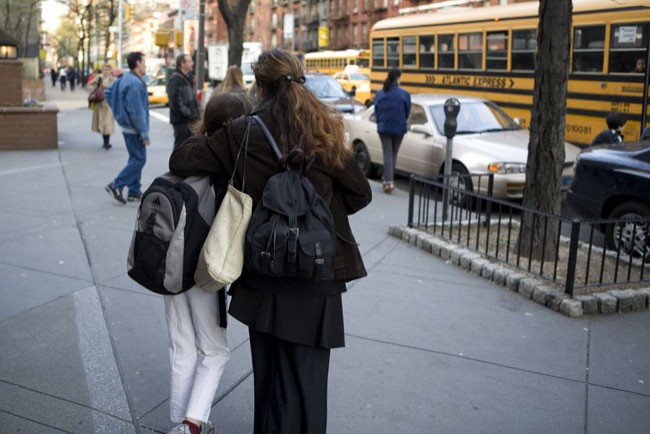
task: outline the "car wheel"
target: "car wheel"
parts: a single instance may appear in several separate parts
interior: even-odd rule
[[[470,208],[473,203],[472,198],[465,195],[461,191],[473,192],[473,183],[468,171],[465,166],[458,162],[452,162],[452,176],[450,180],[450,186],[458,189],[451,192],[450,200],[453,204]],[[441,174],[444,174],[444,168],[443,166]]]
[[[378,174],[378,167],[372,163],[366,146],[363,142],[358,141],[354,143],[353,147],[355,159],[361,170],[366,177],[371,178],[377,178]]]
[[[612,250],[619,251],[624,254],[639,258],[650,259],[650,242],[647,222],[636,222],[630,221],[607,225],[605,234],[607,247]],[[650,206],[640,202],[627,202],[618,206],[609,214],[608,218],[617,219],[647,219],[650,215]]]

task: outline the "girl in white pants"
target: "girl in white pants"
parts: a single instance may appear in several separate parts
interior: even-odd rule
[[[213,400],[224,368],[230,357],[226,336],[226,329],[220,326],[218,293],[209,293],[195,286],[185,293],[164,297],[169,336],[171,372],[170,415],[172,422],[179,423],[169,434],[212,434],[215,428],[208,420]],[[237,94],[218,93],[212,95],[206,106],[203,119],[194,127],[199,134],[213,135],[228,119],[233,119],[250,112],[253,103],[245,97]],[[221,311],[226,315],[226,308]]]
[[[226,329],[219,326],[218,307],[218,297],[216,293],[209,293],[197,287],[193,287],[185,293],[164,297],[169,336],[169,344],[171,367],[170,417],[173,423],[190,422],[201,428],[201,433],[209,433],[214,429],[208,421],[213,399],[217,390],[222,373],[230,357],[230,352],[227,344]]]

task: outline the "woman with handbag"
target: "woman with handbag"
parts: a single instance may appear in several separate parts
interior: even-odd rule
[[[110,137],[114,132],[114,120],[112,111],[108,103],[104,98],[103,91],[111,86],[116,79],[113,75],[111,66],[107,64],[103,66],[102,73],[97,75],[89,85],[90,86],[89,103],[91,104],[93,112],[91,130],[100,134],[103,136],[103,143],[102,147],[107,150],[111,148]]]
[[[231,300],[229,314],[248,326],[254,378],[254,433],[311,434],[325,434],[327,424],[327,387],[331,348],[344,347],[342,295],[346,290],[346,282],[365,276],[366,271],[347,217],[366,206],[371,200],[371,188],[345,144],[343,124],[339,114],[318,100],[304,85],[305,79],[302,65],[298,58],[283,49],[272,49],[263,53],[253,65],[260,102],[252,112],[264,121],[285,157],[280,165],[260,126],[244,117],[234,120],[210,137],[193,136],[172,153],[169,170],[182,175],[213,173],[229,177],[234,174],[234,184],[252,197],[254,207],[259,203],[267,180],[281,169],[282,165],[309,167],[306,175],[331,211],[336,228],[337,240],[332,277],[320,280],[262,276],[248,271],[245,262],[241,277],[230,287]],[[246,158],[237,158],[239,150],[243,147]],[[243,140],[248,125],[248,140]],[[296,148],[302,152],[288,152]]]

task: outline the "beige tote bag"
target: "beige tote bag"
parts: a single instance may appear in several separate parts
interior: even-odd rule
[[[208,292],[215,292],[238,279],[243,269],[245,237],[252,212],[252,198],[247,194],[236,189],[233,185],[234,172],[226,193],[217,213],[200,254],[197,268],[194,276],[196,285]],[[244,190],[247,147],[251,121],[250,117],[235,163],[235,172],[243,149],[244,155],[242,190]]]

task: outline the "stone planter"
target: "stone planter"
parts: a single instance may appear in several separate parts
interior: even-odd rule
[[[57,107],[53,106],[45,106],[41,107],[0,107],[0,150],[23,150],[46,149],[56,149],[58,146],[58,138],[57,115],[59,111]]]

